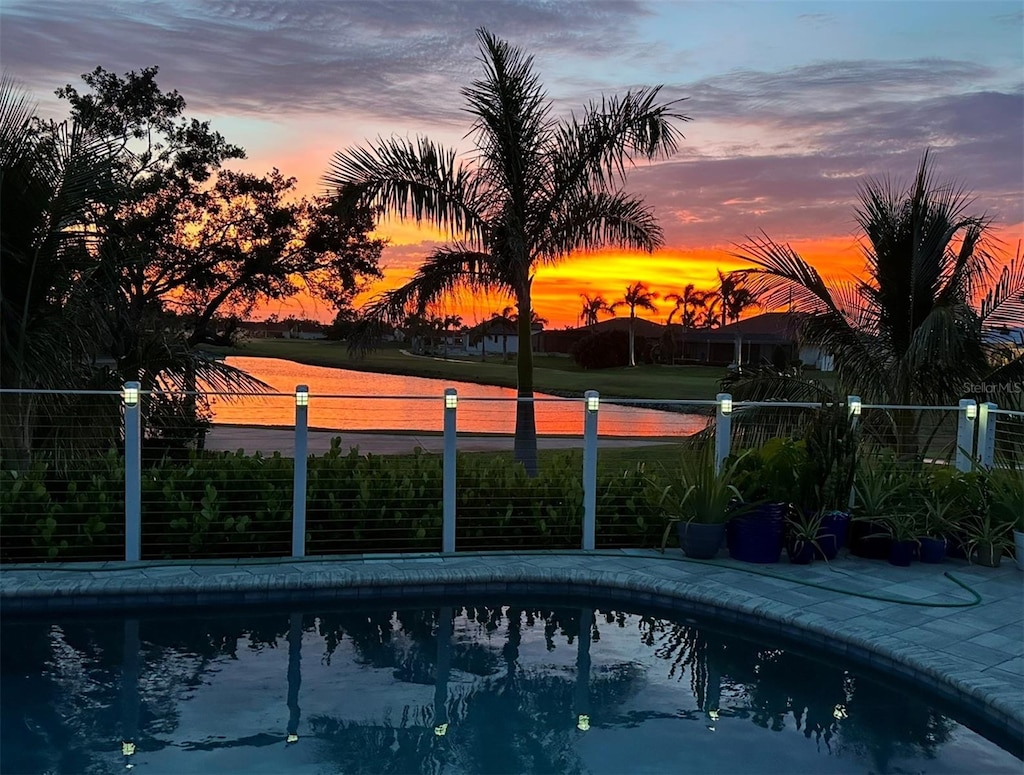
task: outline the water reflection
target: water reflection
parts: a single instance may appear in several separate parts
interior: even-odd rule
[[[129,767],[157,772],[566,772],[674,771],[683,759],[690,771],[937,772],[1020,772],[1020,761],[913,696],[847,668],[708,626],[591,607],[501,606],[470,604],[421,609],[357,609],[204,618],[3,622],[1,770],[5,772],[114,772]]]
[[[515,390],[475,384],[311,366],[273,358],[229,357],[227,363],[251,373],[288,397],[249,398],[233,401],[213,398],[214,423],[266,426],[290,426],[294,424],[294,402],[290,397],[297,384],[308,384],[311,394],[309,420],[311,427],[333,430],[391,430],[401,432],[441,431],[443,411],[441,402],[444,388],[455,387],[459,394],[458,425],[462,433],[513,433]],[[601,406],[600,427],[601,436],[642,437],[666,437],[692,434],[706,427],[706,416],[618,406],[606,403]],[[581,402],[540,395],[536,404],[538,432],[543,435],[583,435],[583,411]],[[322,398],[327,395],[356,396],[358,398]]]

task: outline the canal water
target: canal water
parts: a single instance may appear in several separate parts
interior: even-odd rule
[[[516,392],[512,389],[454,381],[356,371],[306,365],[274,358],[228,357],[226,362],[262,380],[286,396],[252,397],[229,400],[220,396],[211,400],[215,423],[263,426],[293,426],[295,414],[293,391],[301,383],[310,387],[309,427],[343,431],[437,432],[442,430],[444,389],[455,388],[458,392],[458,427],[460,433],[510,433],[514,432]],[[604,401],[600,409],[599,430],[601,436],[636,437],[675,437],[692,434],[706,427],[707,417],[696,412],[686,413],[614,405]],[[583,427],[583,400],[536,394],[537,431],[541,435],[581,435]]]

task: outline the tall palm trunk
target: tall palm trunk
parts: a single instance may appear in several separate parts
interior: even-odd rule
[[[514,448],[514,458],[524,466],[528,475],[532,477],[538,474],[537,437],[534,399],[533,372],[533,356],[531,342],[531,300],[530,283],[527,279],[523,291],[518,294],[518,327],[519,349],[517,360],[517,403]]]
[[[629,340],[629,367],[636,367],[635,356],[635,330],[634,328],[635,314],[631,311],[629,322],[628,336]]]

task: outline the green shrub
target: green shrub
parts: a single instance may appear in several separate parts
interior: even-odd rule
[[[190,451],[184,460],[165,458],[142,469],[142,552],[144,558],[178,558],[288,556],[291,552],[294,461],[276,454],[267,458],[257,454]],[[356,449],[343,453],[338,438],[327,453],[307,460],[307,553],[312,554],[437,551],[441,548],[443,471],[441,456],[422,453],[394,456],[360,455]],[[124,555],[124,460],[113,451],[70,474],[58,474],[43,460],[22,471],[0,470],[0,527],[3,531],[3,562],[57,559],[116,559]],[[583,508],[582,459],[578,450],[544,455],[539,476],[532,478],[506,454],[460,453],[457,464],[457,545],[460,549],[575,548],[581,545]],[[628,469],[600,471],[597,492],[597,543],[602,546],[655,546],[660,524],[646,496],[643,465]]]

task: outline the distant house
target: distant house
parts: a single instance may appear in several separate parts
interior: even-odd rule
[[[286,320],[269,322],[241,321],[237,324],[237,330],[247,338],[256,339],[274,338],[316,340],[326,339],[327,336],[323,326],[312,322],[304,321],[299,322]]]
[[[683,355],[684,362],[697,362],[712,365],[760,365],[773,363],[781,359],[789,363],[798,359],[806,366],[824,371],[831,371],[834,367],[833,357],[818,347],[799,342],[799,327],[801,316],[786,312],[771,312],[751,317],[714,329],[687,330],[674,336]]]
[[[463,351],[468,354],[475,355],[517,354],[520,349],[518,326],[516,322],[500,316],[496,316],[465,331]],[[543,330],[543,324],[533,323],[532,328],[533,347],[536,352]]]
[[[568,354],[575,343],[592,334],[620,331],[627,332],[629,328],[629,317],[618,317],[602,321],[592,326],[586,326],[573,329],[545,331],[540,339],[538,351],[550,354]],[[654,342],[660,340],[666,330],[666,326],[641,318],[636,318],[634,322],[634,331],[636,337]]]
[[[761,365],[783,359],[788,363],[798,359],[806,366],[826,371],[833,370],[833,361],[830,355],[813,346],[800,343],[798,335],[799,316],[791,313],[765,313],[712,329],[685,329],[678,324],[667,326],[641,318],[634,320],[635,335],[661,348],[662,356],[676,363],[701,364],[726,366],[732,364]],[[543,351],[549,353],[569,353],[574,344],[590,334],[613,331],[629,331],[629,317],[616,317],[590,326],[560,331],[544,332]],[[670,347],[671,355],[664,349]]]

